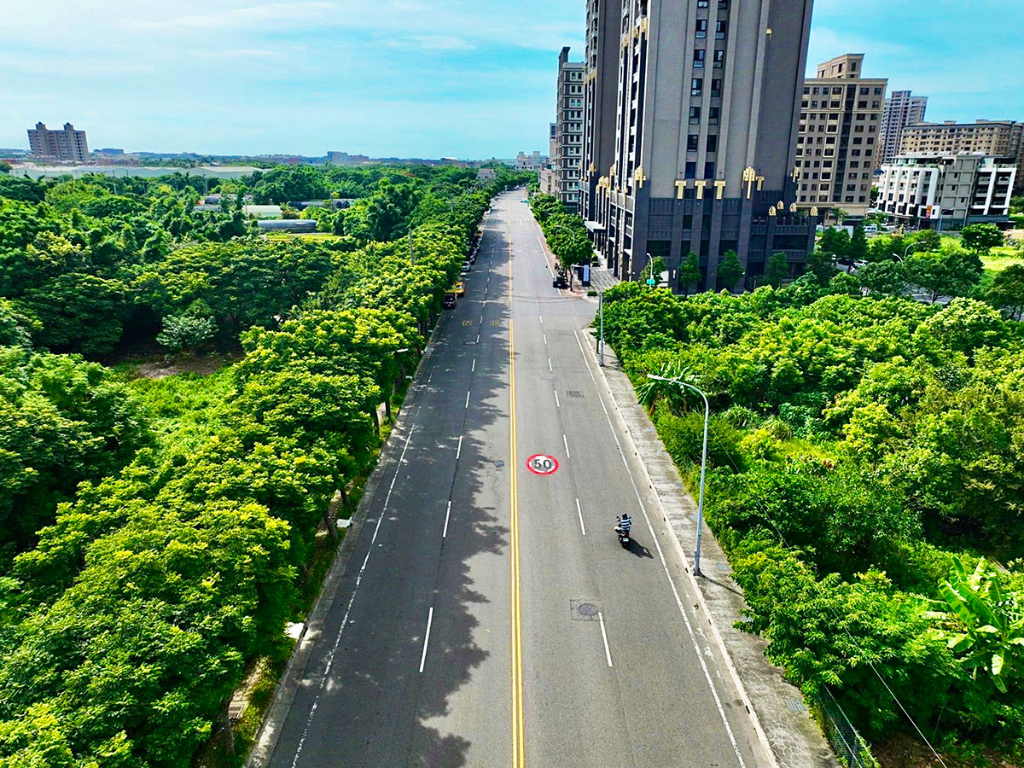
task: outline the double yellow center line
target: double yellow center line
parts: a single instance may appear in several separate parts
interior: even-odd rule
[[[511,480],[511,601],[512,623],[512,682],[513,768],[525,768],[525,752],[521,612],[519,530],[517,475],[518,471],[517,448],[515,359],[513,320],[510,316],[510,446]],[[508,256],[510,311],[512,291],[512,247],[509,239]]]

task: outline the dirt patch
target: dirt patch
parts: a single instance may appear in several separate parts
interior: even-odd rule
[[[882,744],[872,746],[872,754],[883,768],[941,768],[941,764],[934,756],[926,745],[903,734],[896,734]],[[994,753],[988,752],[980,759],[965,759],[948,753],[942,754],[942,759],[948,768],[1023,768],[1019,762],[1011,762]]]
[[[151,379],[161,379],[185,373],[195,373],[202,376],[209,375],[241,359],[241,355],[213,355],[194,358],[183,358],[171,362],[164,360],[142,363],[138,365],[139,377]]]

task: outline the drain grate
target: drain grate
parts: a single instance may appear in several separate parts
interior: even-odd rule
[[[566,393],[568,397],[573,398],[583,399],[584,395],[581,391],[575,390],[567,390]]]

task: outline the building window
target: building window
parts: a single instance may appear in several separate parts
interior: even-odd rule
[[[701,112],[701,107],[690,107],[689,114],[689,124],[700,124]]]
[[[714,50],[714,68],[720,68],[724,67],[725,50]]]
[[[720,108],[716,106],[709,107],[709,124],[717,125],[719,121]]]
[[[685,179],[691,180],[696,178],[696,162],[688,161],[685,165]]]
[[[727,10],[728,8],[728,0],[718,0],[718,9],[721,10]]]
[[[705,163],[704,178],[708,180],[713,179],[715,174],[715,162],[711,161]]]
[[[687,138],[687,151],[696,152],[699,148],[699,135],[695,134],[689,134]]]
[[[707,19],[698,19],[696,22],[696,30],[695,37],[699,39],[703,39],[707,37],[708,21]]]
[[[707,136],[706,148],[708,153],[712,153],[717,151],[717,143],[718,137],[715,133]]]
[[[704,66],[706,51],[703,49],[695,49],[693,56],[693,68],[703,68]]]
[[[702,95],[703,85],[703,78],[692,78],[691,83],[691,96],[698,97]]]
[[[709,0],[698,0],[698,5],[697,3],[698,8],[708,8],[709,6]]]
[[[720,40],[725,39],[727,28],[727,20],[717,20],[716,23],[716,39]]]
[[[722,89],[722,79],[713,79],[711,89],[711,97],[720,97]]]

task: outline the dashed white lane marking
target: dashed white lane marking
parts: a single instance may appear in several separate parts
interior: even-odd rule
[[[548,340],[547,339],[546,334],[543,335],[544,344],[546,345],[548,344]]]
[[[451,512],[452,502],[450,499],[447,503],[447,508],[445,520],[443,529],[443,533],[442,538],[446,538],[449,522]]]
[[[582,513],[580,502],[578,498],[576,498],[576,503],[582,534],[586,537],[586,532],[585,525]]]
[[[411,441],[415,427],[411,427],[403,450],[395,470],[395,475],[392,481],[374,533],[373,539],[356,578],[355,584],[343,617],[334,643],[327,657],[326,668],[309,714],[292,762],[292,768],[297,765],[314,717],[317,711],[319,703],[332,669],[334,660],[341,642],[353,605],[364,575],[369,560],[374,548],[371,544],[375,540],[389,502],[393,488]]]
[[[425,661],[427,654],[430,632],[432,623],[433,607],[430,607],[428,614],[428,619],[421,660],[419,667],[419,673],[422,673],[424,669]]]
[[[613,667],[613,665],[604,621],[602,612],[599,611],[598,614],[606,656],[607,662],[609,667]],[[425,655],[425,648],[424,653]]]
[[[539,320],[542,325],[543,325],[544,321],[543,322],[543,317],[539,315]]]
[[[457,450],[457,454],[456,459],[459,460],[461,456],[461,452],[463,441],[464,436],[460,436],[459,439]]]
[[[651,522],[634,476],[616,432],[609,412],[600,394],[599,400],[638,501],[640,507],[655,545],[657,552],[693,646],[694,650],[712,694],[718,712],[739,764],[742,768],[746,768],[746,764],[740,751],[731,726],[725,713],[718,691],[715,687],[692,625],[685,611],[682,599],[669,569],[659,541]],[[588,357],[577,332],[574,330],[580,350],[592,379],[597,387],[597,380]]]
[[[471,392],[467,391],[465,406],[467,410],[469,406],[470,397],[470,393]]]
[[[554,395],[557,409],[558,408],[560,408],[560,403],[557,390],[554,390]]]
[[[476,340],[476,344],[479,344],[480,340],[480,334],[477,334]]]
[[[550,358],[548,360],[549,371],[553,372],[553,367]]]
[[[566,457],[570,459],[570,454],[566,435],[563,432],[563,440],[565,447]]]
[[[472,362],[472,365],[471,372],[475,372],[476,364],[476,360],[475,358]]]

